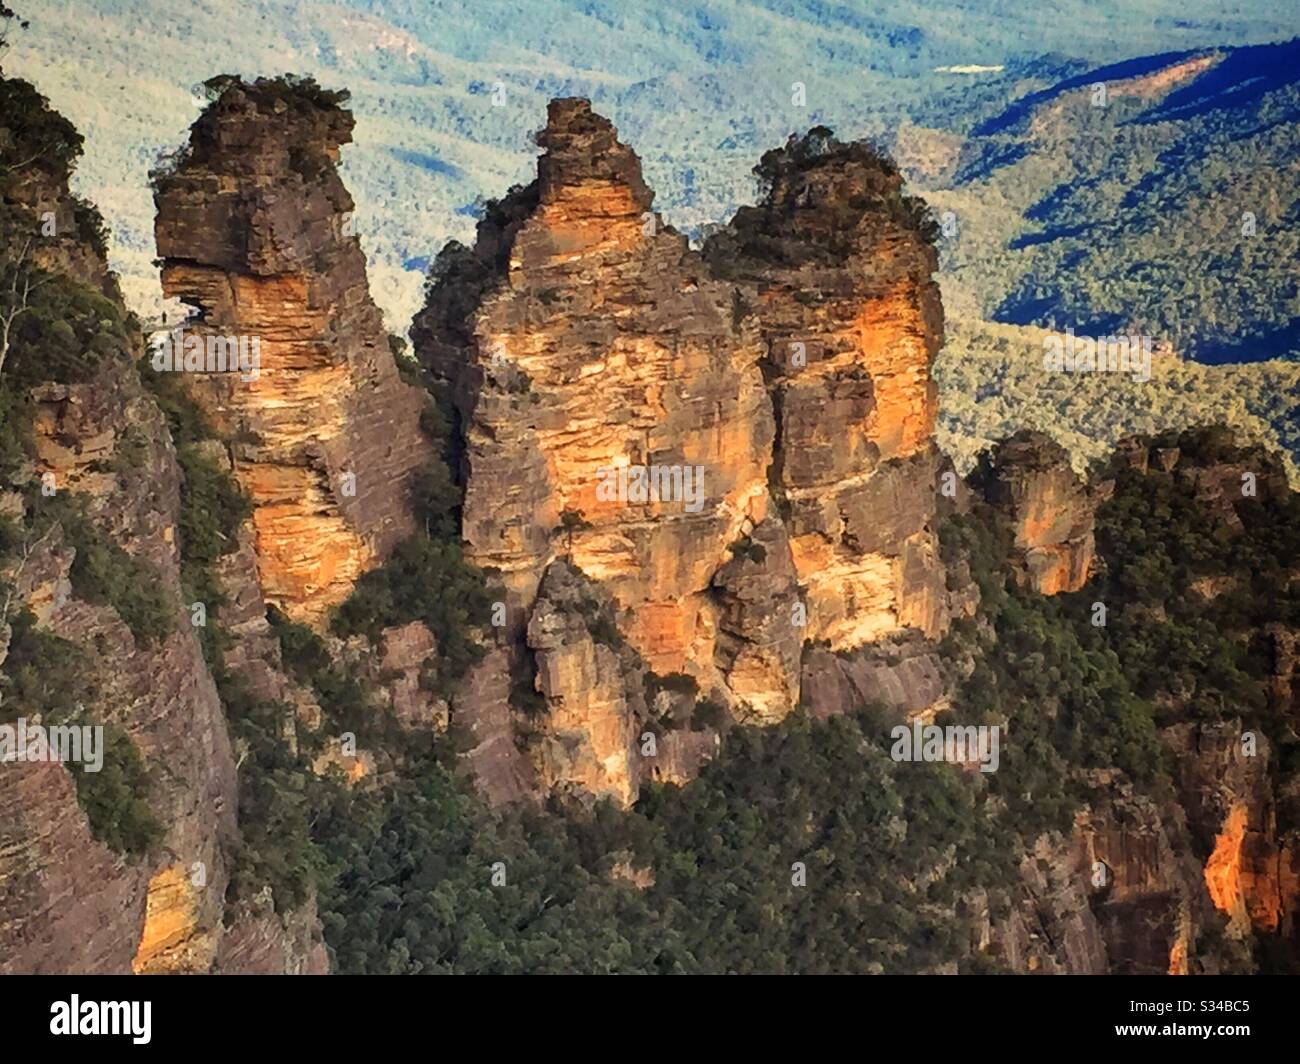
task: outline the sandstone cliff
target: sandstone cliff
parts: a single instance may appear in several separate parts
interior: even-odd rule
[[[652,675],[684,674],[743,721],[777,722],[799,702],[806,640],[845,652],[889,638],[937,637],[948,624],[947,592],[934,535],[939,457],[932,441],[936,392],[927,372],[942,332],[931,247],[895,170],[858,145],[815,150],[820,135],[763,159],[772,186],[764,205],[748,210],[700,256],[655,215],[637,158],[584,100],[556,100],[550,106],[536,181],[490,206],[473,249],[449,244],[435,266],[426,305],[412,328],[417,354],[449,396],[463,449],[464,537],[474,562],[501,571],[510,595],[511,631],[535,633],[538,587],[560,558],[602,587],[611,597],[618,631]],[[629,708],[586,684],[578,666],[542,691],[591,736],[630,727]],[[898,708],[920,710],[939,697],[934,685],[902,672],[880,688]],[[600,771],[577,772],[593,792],[607,789]],[[645,489],[656,470],[673,470],[677,481]],[[805,358],[792,367],[786,350],[797,341]],[[624,763],[618,777],[636,778],[635,766]],[[636,791],[621,782],[616,788],[627,801]]]
[[[42,164],[3,183],[5,242],[11,248],[40,231],[33,262],[41,271],[42,301],[20,325],[2,385],[26,391],[16,424],[3,426],[28,436],[15,461],[0,464],[0,513],[13,524],[15,542],[0,558],[0,628],[6,652],[21,649],[13,642],[20,611],[28,610],[26,645],[68,647],[66,660],[28,663],[49,673],[39,686],[14,663],[0,682],[3,720],[40,720],[65,686],[78,698],[77,718],[104,725],[138,754],[145,775],[120,782],[143,793],[95,792],[100,806],[144,801],[158,828],[156,837],[125,850],[93,829],[79,794],[81,766],[44,763],[0,765],[0,971],[91,973],[245,971],[227,936],[247,933],[241,915],[227,909],[226,892],[239,831],[237,770],[222,705],[182,591],[181,516],[184,479],[162,410],[144,390],[132,361],[144,355],[143,337],[126,314],[105,257],[96,214],[68,193],[68,168],[81,142],[69,125],[46,149]],[[246,548],[222,559],[234,596],[230,612],[249,652],[257,651],[255,619],[266,620],[259,599],[250,621],[240,620],[240,579],[257,583]],[[61,120],[36,96],[26,101],[27,133],[0,132],[0,150],[31,158],[30,130],[60,128]],[[297,924],[301,969],[323,971],[327,964],[310,911]],[[288,681],[259,655],[256,680],[282,694]],[[261,932],[265,950],[273,955],[285,933],[273,927]],[[122,747],[115,746],[103,772],[121,772]],[[96,328],[80,333],[82,307],[95,315]]]
[[[935,637],[947,626],[942,580],[931,526],[936,511],[938,456],[933,439],[938,394],[929,367],[942,342],[942,308],[932,274],[937,264],[921,203],[901,193],[902,179],[894,165],[863,144],[840,145],[826,130],[817,130],[767,153],[757,169],[766,194],[757,206],[744,208],[706,246],[708,261],[720,275],[743,282],[745,307],[761,330],[780,434],[774,457],[775,486],[785,506],[796,567],[809,593],[810,635],[837,650],[853,648],[905,627]]]
[[[163,832],[145,858],[129,859],[92,837],[73,784],[81,766],[12,763],[0,768],[0,971],[204,971],[213,963],[221,933],[228,852],[236,815],[235,769],[220,703],[181,601],[176,533],[180,476],[163,416],[145,394],[128,359],[141,353],[140,336],[123,325],[120,346],[50,349],[47,368],[30,360],[39,343],[20,349],[6,368],[9,381],[30,381],[31,454],[8,472],[4,508],[17,523],[21,547],[0,565],[15,598],[7,603],[10,621],[18,604],[28,606],[40,631],[68,641],[94,657],[93,702],[84,708],[90,719],[122,730],[150,768],[151,805]],[[80,209],[67,191],[67,170],[43,168],[41,180],[12,182],[4,191],[10,225],[37,225],[48,211],[57,225],[36,261],[71,302],[84,285],[114,298],[101,313],[125,319],[101,250],[78,233],[56,228]],[[108,541],[145,567],[168,605],[155,638],[139,635],[109,603],[80,598],[72,574],[79,552],[97,548],[82,535],[75,546],[68,543],[68,500],[75,500],[94,537]],[[33,712],[24,687],[6,687],[5,718]],[[24,241],[34,231],[14,228],[3,235],[7,244]]]
[[[687,673],[743,715],[778,719],[793,707],[797,681],[793,654],[745,653],[740,611],[719,602],[713,583],[737,545],[769,516],[767,474],[774,431],[771,406],[758,365],[761,352],[757,330],[734,315],[734,289],[712,277],[705,263],[653,213],[636,154],[617,141],[613,127],[579,99],[552,102],[536,181],[491,207],[473,250],[451,245],[441,256],[427,306],[412,328],[418,355],[454,396],[464,447],[464,537],[473,562],[500,570],[510,596],[511,623],[516,633],[528,624],[530,647],[548,625],[532,615],[543,576],[562,557],[605,589],[612,599],[619,630],[653,673]],[[631,728],[627,710],[550,666],[547,698],[584,722],[592,737]],[[765,564],[789,564],[783,535]],[[574,770],[597,791],[606,789],[601,772]],[[619,778],[636,776],[624,753]],[[616,788],[625,800],[635,792],[622,782]],[[664,484],[648,481],[665,470]]]
[[[433,453],[417,428],[425,396],[399,379],[380,314],[367,288],[364,256],[350,223],[353,204],[336,171],[339,147],[350,140],[353,120],[333,94],[268,81],[230,82],[194,125],[188,145],[156,181],[157,237],[164,293],[190,304],[197,316],[185,325],[191,336],[256,340],[261,357],[257,372],[183,372],[182,377],[229,445],[236,476],[253,500],[258,570],[264,597],[291,617],[317,624],[350,590],[354,580],[413,530],[408,498],[412,475]]]

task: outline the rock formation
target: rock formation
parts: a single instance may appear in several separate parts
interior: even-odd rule
[[[898,169],[864,144],[841,144],[822,128],[765,155],[756,170],[766,190],[760,204],[742,209],[706,246],[706,257],[718,275],[740,282],[745,315],[761,332],[779,432],[772,470],[774,488],[782,502],[798,577],[807,592],[809,639],[846,651],[908,628],[932,637],[942,634],[949,620],[933,525],[938,497],[939,456],[933,440],[938,396],[929,368],[943,341],[942,308],[933,275],[937,263],[922,203],[903,194]]]
[[[253,500],[258,568],[264,597],[294,619],[316,623],[349,592],[354,580],[412,531],[408,494],[412,475],[433,453],[417,428],[424,394],[400,380],[377,307],[367,291],[364,256],[349,223],[353,204],[336,171],[339,146],[350,141],[353,119],[332,93],[269,81],[228,84],[195,124],[187,147],[156,182],[157,234],[164,294],[180,298],[198,313],[185,327],[193,343],[211,351],[210,339],[256,343],[260,361],[255,372],[184,372],[180,375],[230,445],[236,475]]]
[[[563,629],[553,620],[535,626],[539,586],[561,558],[610,594],[618,630],[653,675],[685,674],[742,720],[778,722],[799,702],[805,640],[842,653],[893,638],[938,637],[949,623],[948,593],[934,535],[939,457],[932,440],[936,393],[928,369],[943,334],[932,253],[916,205],[901,194],[898,172],[862,146],[840,146],[817,134],[762,161],[772,187],[762,206],[747,210],[699,256],[654,214],[637,157],[583,100],[556,100],[550,106],[536,181],[490,206],[472,249],[450,244],[438,258],[428,300],[412,330],[418,356],[450,396],[463,450],[464,534],[472,560],[503,573],[514,632]],[[630,710],[579,684],[565,696],[566,713],[585,718],[589,738],[609,715]],[[920,710],[938,698],[932,659],[919,689],[902,673],[881,687],[899,708]],[[609,787],[597,772],[587,780],[597,792]]]
[[[980,475],[985,496],[1003,515],[1013,528],[1018,572],[1030,588],[1048,595],[1078,590],[1088,579],[1095,555],[1093,528],[1096,503],[1081,479],[1072,470],[1066,450],[1043,434],[1023,431],[996,446]]]
[[[149,809],[161,828],[158,841],[133,858],[95,836],[77,793],[81,765],[39,762],[0,765],[0,972],[161,973],[248,970],[232,940],[254,932],[226,903],[239,802],[236,765],[222,705],[181,592],[180,525],[182,474],[163,413],[144,389],[131,361],[144,355],[143,337],[129,321],[92,224],[93,209],[69,196],[67,158],[4,186],[3,242],[10,247],[53,216],[56,231],[40,244],[35,260],[61,292],[69,318],[83,305],[93,307],[100,324],[90,342],[43,346],[47,364],[9,362],[6,382],[21,381],[29,398],[31,455],[0,473],[0,513],[13,522],[20,546],[0,559],[0,624],[8,650],[17,611],[25,607],[42,637],[57,637],[86,658],[74,671],[88,681],[81,711],[135,747],[147,773]],[[278,668],[278,653],[256,642],[266,619],[247,542],[222,559],[232,626],[251,659],[232,663],[278,698],[291,687]],[[74,566],[96,567],[95,551],[115,551],[134,562],[165,603],[154,634],[139,630],[102,595],[88,596]],[[290,970],[272,960],[292,932],[300,944],[299,969],[325,971],[328,965],[313,912],[281,914],[259,930],[263,970]],[[0,678],[3,721],[34,714],[23,688]],[[35,95],[29,104],[45,130],[62,121]],[[0,154],[18,147],[0,130]],[[72,538],[68,522],[83,520],[87,528]],[[80,145],[69,126],[65,142]]]
[[[234,762],[217,693],[181,604],[176,532],[180,476],[164,420],[125,359],[140,352],[138,333],[128,337],[135,350],[67,350],[48,369],[61,377],[31,387],[33,463],[19,467],[0,489],[24,545],[0,574],[43,631],[94,651],[98,662],[91,717],[125,733],[154,772],[153,811],[163,827],[162,842],[146,861],[130,861],[92,837],[73,784],[81,765],[7,763],[0,780],[0,971],[59,972],[202,971],[213,965],[222,927],[228,849],[235,829],[236,789]],[[139,638],[110,605],[77,597],[70,575],[79,552],[66,543],[60,505],[67,496],[80,500],[96,535],[149,566],[173,606],[162,637],[153,642]],[[57,236],[39,260],[54,276],[117,297],[100,249],[74,232]],[[76,214],[65,170],[41,183],[22,182],[5,189],[6,202],[26,211],[34,228],[47,210],[57,219]],[[6,721],[31,711],[16,694],[4,705]],[[21,496],[16,489],[34,480],[46,489]],[[31,374],[39,371],[10,364],[7,372]],[[8,231],[5,243],[25,239],[21,232]]]

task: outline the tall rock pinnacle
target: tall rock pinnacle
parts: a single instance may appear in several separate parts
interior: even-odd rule
[[[704,254],[717,275],[739,282],[762,334],[779,430],[773,477],[786,518],[799,579],[808,591],[809,637],[848,650],[907,627],[935,637],[948,625],[944,585],[934,533],[939,457],[933,441],[937,402],[929,367],[942,342],[942,306],[932,274],[937,264],[921,202],[904,195],[897,167],[864,144],[841,144],[826,129],[819,129],[765,154],[756,170],[766,192],[759,205],[740,209],[730,225],[710,239]]]
[[[156,183],[157,237],[165,295],[178,297],[198,311],[176,353],[189,389],[231,444],[235,472],[254,502],[259,574],[266,599],[296,618],[316,622],[349,592],[354,580],[412,530],[407,497],[411,476],[432,454],[418,427],[424,394],[400,380],[379,312],[367,289],[364,255],[349,223],[353,204],[336,171],[339,147],[350,140],[353,121],[338,97],[307,82],[227,79],[217,85],[220,95],[194,125],[188,147]],[[258,352],[254,372],[215,369],[209,355],[214,347]],[[201,344],[209,362],[188,361]]]

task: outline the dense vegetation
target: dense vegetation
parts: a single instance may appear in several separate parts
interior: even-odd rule
[[[886,757],[886,722],[870,708],[822,723],[797,715],[774,729],[732,728],[718,760],[684,788],[650,786],[632,811],[562,808],[492,816],[455,776],[447,751],[377,791],[333,792],[320,820],[321,904],[328,940],[342,971],[737,971],[924,970],[967,955],[953,901],[967,888],[984,885],[1001,905],[1015,876],[1008,863],[1040,832],[1067,828],[1080,804],[1094,797],[1090,768],[1118,768],[1140,789],[1164,798],[1172,787],[1157,731],[1166,722],[1258,711],[1264,661],[1245,633],[1272,620],[1297,621],[1295,594],[1267,594],[1297,556],[1300,515],[1294,494],[1243,504],[1243,533],[1230,541],[1215,533],[1215,517],[1173,487],[1166,473],[1119,472],[1115,494],[1100,513],[1101,576],[1080,593],[1048,599],[1013,587],[1003,574],[1009,535],[987,509],[948,519],[942,531],[945,556],[968,561],[983,598],[979,620],[959,622],[944,646],[945,658],[961,674],[952,711],[959,721],[997,723],[1009,728],[998,773],[973,778],[942,765],[896,764]],[[1192,462],[1231,460],[1240,453],[1213,432],[1173,438]],[[1190,593],[1188,582],[1205,573],[1250,574],[1240,592],[1205,601]],[[1101,597],[1110,607],[1108,625],[1091,624],[1091,603]],[[806,888],[791,882],[796,860],[806,864]],[[979,971],[991,966],[977,953],[962,964]]]
[[[1095,336],[1127,331],[1169,341],[1183,355],[1212,363],[1300,357],[1296,278],[1290,267],[1300,253],[1300,191],[1290,169],[1300,147],[1300,40],[1225,52],[1206,70],[1193,55],[1170,54],[1101,67],[1009,105],[1004,114],[985,123],[963,149],[968,163],[948,188],[933,190],[935,209],[954,211],[960,232],[944,244],[945,304],[963,316],[1065,329]],[[1180,62],[1192,63],[1161,92],[1144,93],[1124,83]],[[1105,106],[1093,106],[1091,85],[1110,84]]]
[[[1271,361],[1237,366],[1208,366],[1171,356],[1153,358],[1151,381],[1139,382],[1124,373],[1066,374],[1043,370],[1043,333],[1035,328],[985,323],[948,322],[946,343],[933,368],[940,390],[939,444],[963,471],[972,467],[977,453],[1022,428],[1045,432],[1066,448],[1079,472],[1107,460],[1117,440],[1133,435],[1156,435],[1164,431],[1202,425],[1230,426],[1243,441],[1281,447],[1292,483],[1300,487],[1300,362]]]
[[[397,361],[412,381],[430,389],[430,399],[420,422],[436,453],[414,479],[410,500],[420,531],[399,545],[383,565],[363,575],[332,620],[332,631],[344,638],[363,634],[374,645],[380,644],[384,628],[421,620],[437,640],[438,652],[428,684],[446,697],[484,652],[480,632],[490,623],[492,603],[504,594],[489,586],[488,575],[465,559],[460,538],[462,491],[451,471],[457,461],[455,435],[445,409],[450,405],[431,380],[400,355]]]
[[[1220,521],[1178,473],[1155,468],[1143,475],[1119,462],[1115,495],[1098,512],[1098,545],[1110,565],[1086,592],[1093,597],[1130,606],[1112,611],[1105,633],[1134,689],[1157,702],[1160,720],[1240,718],[1278,738],[1283,738],[1267,694],[1273,661],[1263,633],[1273,623],[1300,627],[1300,590],[1295,586],[1294,569],[1300,554],[1300,495],[1290,491],[1277,498],[1266,492],[1234,499],[1234,513],[1243,526],[1237,535],[1225,535]],[[1257,451],[1239,451],[1226,431],[1168,434],[1157,442],[1180,450],[1184,463],[1222,462],[1254,472],[1262,480],[1271,463]]]

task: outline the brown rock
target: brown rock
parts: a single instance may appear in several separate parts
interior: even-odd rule
[[[336,171],[339,146],[351,139],[352,115],[336,105],[262,82],[230,85],[194,125],[188,147],[172,171],[158,181],[156,231],[164,292],[197,308],[200,317],[186,326],[192,338],[232,337],[258,341],[258,373],[184,372],[183,379],[231,445],[235,474],[253,499],[259,573],[265,599],[293,618],[319,624],[327,610],[347,595],[355,579],[413,530],[407,499],[412,475],[432,454],[417,425],[426,396],[400,380],[378,310],[368,293],[363,252],[345,221],[354,206]]]
[[[1023,431],[996,446],[984,469],[978,475],[986,497],[1009,521],[1014,532],[1019,576],[1033,589],[1047,595],[1078,590],[1088,580],[1095,554],[1094,529],[1095,501],[1080,478],[1072,471],[1066,451],[1042,433]]]

